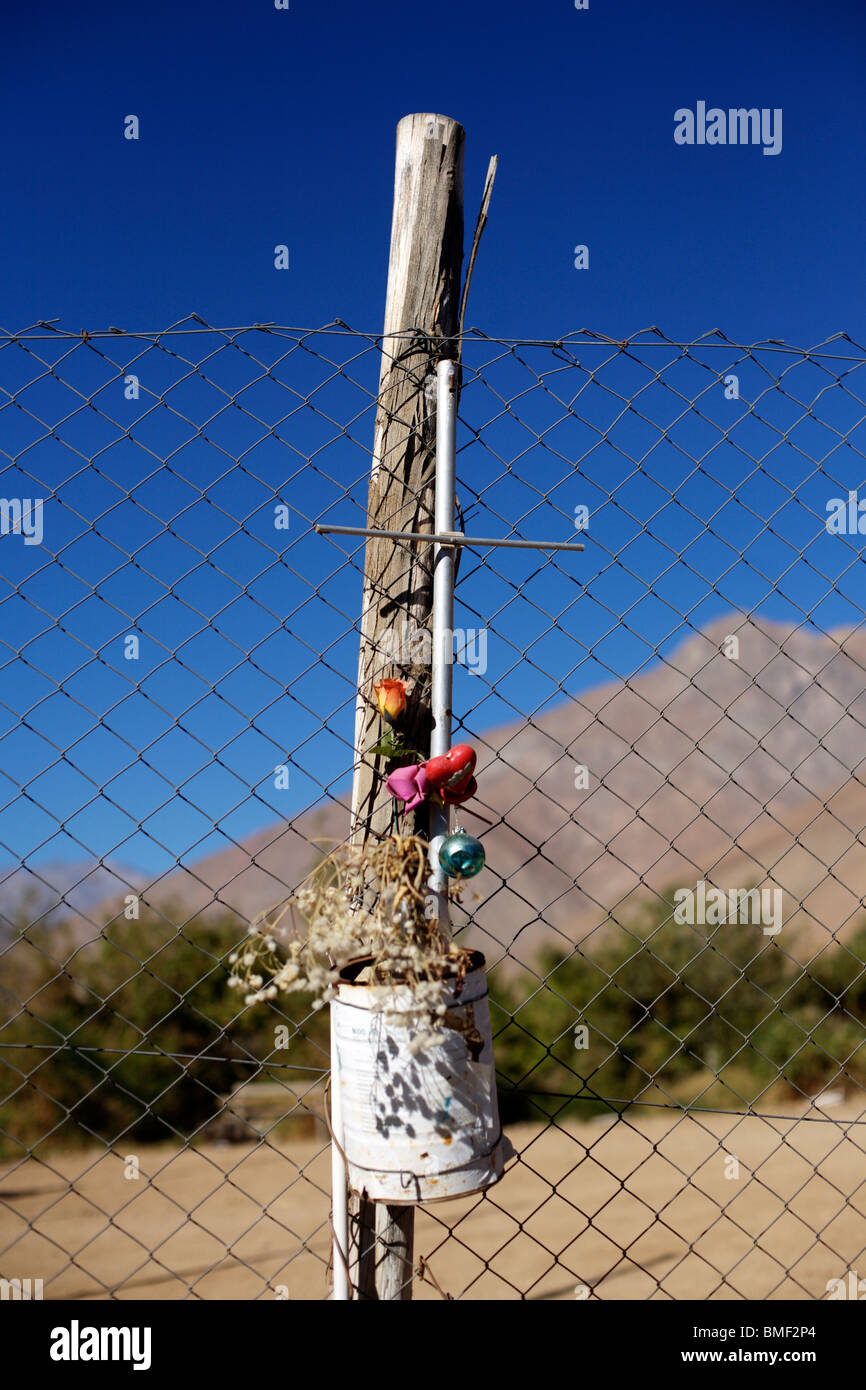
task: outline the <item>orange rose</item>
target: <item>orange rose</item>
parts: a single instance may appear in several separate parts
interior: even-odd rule
[[[403,712],[406,706],[406,686],[402,680],[387,678],[379,681],[374,686],[378,709],[383,718],[390,724],[394,723]]]

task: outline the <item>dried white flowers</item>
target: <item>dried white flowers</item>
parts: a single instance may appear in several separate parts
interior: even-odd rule
[[[320,1008],[336,994],[339,971],[351,961],[369,957],[366,981],[371,987],[374,1008],[394,1016],[414,1033],[412,1049],[416,1051],[441,1038],[437,1024],[447,1011],[446,1000],[470,968],[471,952],[453,944],[425,914],[429,867],[427,843],[418,836],[394,834],[360,845],[342,844],[319,864],[287,903],[264,914],[252,924],[245,946],[229,958],[231,987],[246,990],[245,1001],[250,1006],[296,990],[314,994],[313,1008]],[[293,906],[307,922],[306,936],[289,941],[282,952],[273,933]]]

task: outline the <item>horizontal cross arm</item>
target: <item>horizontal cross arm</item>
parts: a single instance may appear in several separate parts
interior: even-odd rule
[[[316,524],[315,529],[318,534],[335,534],[365,537],[390,538],[395,540],[432,542],[450,546],[498,547],[522,549],[583,551],[585,547],[580,543],[537,541],[518,538],[496,538],[466,537],[463,532],[424,533],[333,525]]]

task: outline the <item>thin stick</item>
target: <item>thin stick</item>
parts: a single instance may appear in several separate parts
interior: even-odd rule
[[[498,156],[494,155],[489,162],[480,209],[474,235],[473,243],[464,284],[459,315],[459,334],[462,340],[469,288],[482,235],[485,227],[498,163]]]

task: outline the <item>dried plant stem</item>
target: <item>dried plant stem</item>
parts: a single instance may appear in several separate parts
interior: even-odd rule
[[[420,836],[393,834],[358,844],[341,844],[315,867],[288,901],[265,912],[252,925],[246,947],[229,958],[234,968],[231,984],[247,989],[246,1002],[252,1005],[292,991],[311,991],[316,1009],[335,996],[341,968],[363,956],[370,957],[367,980],[373,987],[374,1008],[396,1013],[416,1030],[418,1047],[437,1037],[436,1023],[447,1011],[445,1000],[456,976],[458,988],[469,968],[471,953],[441,934],[437,916],[426,916],[429,846]],[[283,960],[274,937],[288,913],[295,927],[294,905],[306,921],[306,934],[287,941]]]

